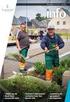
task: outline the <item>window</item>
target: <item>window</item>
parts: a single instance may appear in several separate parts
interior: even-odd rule
[[[65,23],[67,22],[63,21],[63,25],[67,24]]]
[[[57,25],[61,24],[59,23],[61,22],[57,21]]]

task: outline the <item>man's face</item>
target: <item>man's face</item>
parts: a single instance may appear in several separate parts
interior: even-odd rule
[[[53,36],[55,32],[55,29],[51,28],[48,29],[48,34],[51,36]]]
[[[21,24],[20,27],[20,28],[23,32],[26,28],[26,25],[25,24]]]

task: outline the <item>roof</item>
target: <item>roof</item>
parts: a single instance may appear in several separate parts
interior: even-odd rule
[[[70,16],[70,12],[66,9],[64,8],[60,8],[64,10],[66,14]]]
[[[41,28],[45,28],[47,25],[49,21],[47,20],[37,21],[39,20],[33,19],[31,21],[33,25],[34,23],[35,27]]]
[[[18,18],[17,19],[14,15],[13,22],[12,24],[14,25],[18,25],[22,23],[26,23],[26,18],[27,20],[27,24],[28,26],[32,26],[31,20],[30,22],[29,19],[27,17],[23,17],[21,16]]]

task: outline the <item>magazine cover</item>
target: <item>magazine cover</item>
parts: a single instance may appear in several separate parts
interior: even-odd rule
[[[0,85],[0,102],[70,102],[70,0],[21,0],[17,0],[15,12],[13,18],[12,25],[8,38],[7,48],[6,49],[5,56],[1,72]],[[7,7],[8,9],[8,4]]]

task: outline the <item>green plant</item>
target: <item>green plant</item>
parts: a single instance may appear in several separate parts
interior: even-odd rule
[[[56,70],[54,70],[53,80],[55,81],[60,85],[62,85],[62,76],[65,70],[65,68],[61,67]]]
[[[66,58],[68,59],[63,60],[60,62],[60,66],[62,66],[66,69],[64,70],[68,70],[70,67],[70,58]]]
[[[9,54],[13,57],[17,59],[15,60],[21,61],[19,62],[25,63],[26,60],[25,59],[22,55],[15,53],[11,54]]]
[[[54,80],[59,84],[61,85],[62,83],[62,76],[65,70],[69,70],[70,66],[70,58],[69,58],[62,60],[60,63],[60,67],[56,70],[54,70],[54,74],[53,79]]]
[[[58,86],[56,82],[56,84],[52,83],[48,83],[47,81],[31,76],[26,76],[20,75],[22,76],[18,75],[15,75],[15,77],[10,79],[8,79],[0,80],[0,90],[2,90],[6,92],[8,91],[9,92],[14,92],[18,93],[19,96],[23,96],[25,92],[26,93],[42,93],[53,92],[57,92],[61,91],[60,88],[59,84]]]
[[[45,70],[45,65],[40,62],[37,62],[33,65],[35,65],[35,68],[38,73],[43,74],[44,74]]]
[[[9,91],[10,92],[17,92],[18,94],[28,92],[46,92],[47,90],[47,83],[45,81],[35,77],[31,76],[26,76],[20,75],[22,76],[18,75],[14,75],[16,76],[14,78],[8,79],[0,80],[0,89],[5,89]]]
[[[54,80],[48,88],[48,92],[50,93],[55,92],[57,93],[62,91],[60,85],[58,85]]]

